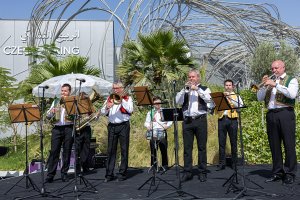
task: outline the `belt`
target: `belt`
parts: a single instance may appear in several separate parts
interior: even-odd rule
[[[231,118],[226,115],[223,115],[223,117],[217,120],[221,120],[220,121],[224,119],[235,120],[237,120],[237,117]]]
[[[294,108],[292,107],[284,107],[280,108],[270,109],[269,108],[268,113],[275,113],[287,110],[288,111],[294,111]]]
[[[129,121],[123,121],[125,122],[117,123],[110,123],[107,125],[112,126],[116,126],[123,125],[127,123],[129,123]]]
[[[194,120],[206,117],[206,114],[200,114],[202,115],[194,116],[185,116],[185,119],[190,120]]]
[[[54,125],[54,127],[52,128],[61,130],[67,128],[72,128],[73,126],[73,124],[69,124],[65,125]]]

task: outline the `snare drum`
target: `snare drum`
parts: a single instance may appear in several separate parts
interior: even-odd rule
[[[164,138],[165,138],[165,131],[163,130],[159,130],[155,129],[153,130],[154,131],[150,130],[146,132],[146,136],[147,140],[151,140],[152,138],[152,132],[153,134],[153,140],[160,140]]]

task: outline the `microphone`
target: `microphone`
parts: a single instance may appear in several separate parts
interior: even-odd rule
[[[87,81],[83,78],[77,78],[75,79],[81,82],[85,82]]]
[[[50,87],[46,85],[44,86],[38,86],[38,88],[42,88],[47,89]]]

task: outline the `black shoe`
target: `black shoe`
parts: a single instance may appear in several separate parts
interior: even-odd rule
[[[193,178],[191,173],[186,173],[188,172],[184,173],[181,179],[182,182],[185,182],[191,180]]]
[[[284,178],[283,179],[283,184],[293,184],[295,180],[295,177],[294,176],[289,174],[285,174]]]
[[[205,173],[201,173],[200,172],[199,177],[200,182],[205,182],[207,179],[207,174]]]
[[[117,174],[117,181],[122,181],[126,180],[126,174],[122,173],[118,173],[120,174]]]
[[[126,180],[126,176],[118,176],[117,179],[118,182],[125,181]]]
[[[278,175],[274,175],[270,178],[265,180],[266,183],[271,182],[276,182],[282,180],[282,177]]]
[[[106,176],[104,180],[105,183],[112,181],[114,178],[113,176]]]
[[[82,172],[83,175],[87,175],[92,174],[97,172],[93,169],[83,169]]]
[[[61,177],[62,182],[68,182],[69,181],[69,177],[68,177],[67,173],[63,173],[62,172]]]
[[[225,165],[218,165],[217,169],[215,170],[218,171],[225,170]]]
[[[45,179],[45,183],[52,183],[53,181],[53,177],[48,177]]]
[[[89,173],[91,170],[88,168],[83,168],[82,171],[84,173]]]

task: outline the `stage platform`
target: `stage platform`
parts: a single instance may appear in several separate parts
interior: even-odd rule
[[[239,184],[231,184],[228,182],[224,187],[223,185],[226,181],[233,173],[232,169],[228,167],[224,170],[220,171],[215,171],[217,167],[211,166],[207,168],[209,170],[206,182],[200,182],[197,174],[197,170],[194,171],[193,179],[187,182],[181,184],[181,189],[178,189],[179,184],[175,167],[173,167],[164,174],[158,173],[154,176],[152,172],[148,173],[148,168],[129,168],[128,173],[128,179],[120,182],[114,180],[110,182],[104,183],[105,168],[93,170],[94,172],[84,176],[96,189],[98,193],[93,193],[90,187],[86,188],[84,184],[79,184],[79,178],[77,182],[78,193],[74,192],[75,185],[71,178],[69,183],[60,181],[60,172],[56,175],[53,183],[45,183],[46,192],[50,192],[50,194],[59,196],[63,199],[76,199],[76,193],[79,199],[95,200],[102,199],[193,199],[215,199],[232,199],[236,197],[240,194],[240,190],[234,191],[235,189],[240,188],[246,189],[238,199],[252,199],[263,200],[267,199],[282,200],[296,200],[300,199],[300,187],[298,178],[293,185],[284,185],[280,182],[268,183],[263,182],[271,175],[271,165],[253,165],[244,167],[238,166],[238,180]],[[59,198],[42,197],[39,192],[35,191],[31,187],[28,189],[24,188],[26,183],[24,177],[21,182],[5,195],[4,193],[23,177],[14,178],[4,179],[0,181],[0,199],[15,199],[17,196],[22,198],[33,195],[38,195],[27,199],[57,199]],[[38,187],[41,188],[41,174],[37,173],[28,175]],[[155,177],[155,185],[150,186],[151,180],[139,190],[138,189],[151,177]],[[242,175],[245,171],[245,183],[246,187],[243,187]],[[300,177],[299,171],[296,177]],[[72,173],[70,177],[75,177]],[[189,193],[186,195],[182,194]]]

